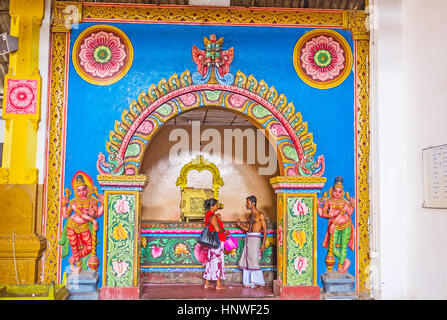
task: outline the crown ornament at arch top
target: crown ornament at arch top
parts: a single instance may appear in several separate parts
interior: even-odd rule
[[[206,106],[223,107],[235,112],[244,113],[253,122],[266,125],[265,130],[277,137],[278,155],[287,169],[285,173],[289,176],[322,177],[325,167],[324,158],[321,154],[315,161],[316,148],[312,133],[308,132],[307,122],[303,122],[300,112],[296,112],[293,102],[288,102],[285,94],[279,94],[273,86],[269,87],[264,80],[259,81],[252,75],[247,76],[239,70],[234,76],[228,69],[233,59],[233,48],[222,51],[223,38],[217,39],[215,35],[211,35],[210,39],[204,38],[205,51],[194,46],[192,51],[193,59],[197,66],[197,71],[191,75],[188,69],[179,76],[174,73],[167,81],[164,77],[157,85],[153,84],[147,90],[140,93],[137,99],[132,101],[127,109],[123,110],[120,121],[115,121],[114,130],[110,131],[109,139],[106,143],[107,157],[99,152],[97,163],[97,170],[102,175],[138,175],[145,150],[155,132],[167,121],[182,112],[203,106],[206,100]]]

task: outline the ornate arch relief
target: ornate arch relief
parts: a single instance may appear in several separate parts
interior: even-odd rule
[[[97,168],[100,174],[123,175],[134,175],[138,174],[145,150],[151,139],[159,128],[170,119],[185,111],[202,107],[221,107],[242,114],[266,130],[268,134],[274,136],[279,152],[278,156],[283,164],[287,176],[321,176],[324,172],[324,158],[321,154],[315,162],[316,147],[312,133],[308,132],[307,122],[303,122],[301,114],[295,110],[293,102],[288,102],[284,94],[278,94],[273,86],[269,87],[264,80],[258,81],[253,75],[247,76],[239,70],[234,77],[228,70],[233,57],[233,49],[218,52],[214,57],[204,50],[200,50],[193,46],[193,58],[199,68],[192,76],[188,69],[179,76],[174,73],[168,80],[162,79],[157,85],[152,84],[148,90],[140,93],[137,100],[133,100],[127,109],[123,110],[120,121],[115,122],[114,130],[110,132],[106,147],[108,154],[107,160],[101,152],[98,157]],[[207,49],[211,44],[222,49],[223,37],[218,40],[212,34],[209,41],[206,37],[204,42]]]

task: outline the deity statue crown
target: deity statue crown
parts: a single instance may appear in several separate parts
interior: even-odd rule
[[[333,187],[335,188],[339,188],[343,189],[343,181],[344,181],[343,177],[340,176],[335,178]]]
[[[220,45],[221,48],[223,45],[224,39],[222,36],[217,42],[216,39],[217,39],[215,34],[211,34],[209,39],[206,37],[204,37],[204,44],[206,48],[208,45],[209,44],[215,43]]]
[[[75,185],[76,187],[83,186],[87,186],[87,184],[85,182],[83,177],[81,176],[83,175],[78,175],[77,177],[76,175],[76,180]]]
[[[89,199],[92,195],[93,191],[93,185],[94,187],[93,181],[91,177],[85,173],[79,170],[80,171],[76,172],[72,180],[72,187],[76,198],[78,198],[77,189],[77,187],[82,186],[86,186],[88,190],[88,194],[87,196]]]

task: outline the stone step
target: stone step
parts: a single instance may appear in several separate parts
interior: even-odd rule
[[[347,273],[339,273],[336,271],[330,271],[332,272],[327,272],[321,275],[321,279],[323,284],[323,291],[326,293],[347,293],[355,291],[355,278],[351,275]]]
[[[96,291],[97,290],[97,286],[96,283],[94,284],[75,284],[67,285],[66,287],[70,294],[79,293],[83,293],[83,292],[87,293]]]
[[[76,282],[77,283],[90,283],[97,282],[99,278],[99,276],[97,272],[90,270],[84,270],[77,274],[69,274],[67,277],[67,284]]]
[[[70,293],[68,300],[99,300],[99,292],[97,291],[93,292],[76,293],[72,294]]]
[[[185,272],[159,271],[157,272],[144,272],[140,273],[140,277],[143,283],[159,283],[163,284],[168,283],[183,283],[200,284],[204,282],[203,275],[203,271],[199,272]],[[231,271],[226,270],[226,282],[238,283],[242,283],[242,272],[240,269],[236,269],[237,272]],[[263,273],[266,284],[271,285],[276,277],[276,271],[269,270],[265,270]]]
[[[97,285],[99,278],[99,276],[97,272],[90,270],[84,270],[77,274],[71,274],[67,276],[66,282],[66,286],[70,294],[87,293],[93,293],[97,291]]]
[[[359,297],[353,292],[348,292],[344,293],[326,293],[322,295],[322,299],[325,300],[359,300]]]

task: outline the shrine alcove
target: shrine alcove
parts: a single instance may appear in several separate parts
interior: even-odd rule
[[[202,282],[203,266],[198,262],[195,250],[196,239],[203,227],[203,220],[180,221],[180,211],[181,191],[176,182],[183,167],[195,159],[197,154],[216,166],[223,181],[218,198],[223,207],[220,211],[225,226],[238,240],[240,248],[231,255],[227,255],[226,260],[229,281],[241,282],[241,272],[237,266],[245,235],[234,223],[239,219],[244,221],[249,212],[245,207],[246,196],[255,195],[258,199],[258,209],[265,213],[268,231],[266,251],[261,259],[261,265],[267,282],[271,285],[276,276],[276,196],[270,184],[270,179],[279,175],[279,165],[274,149],[262,131],[245,118],[233,112],[203,107],[192,111],[181,113],[164,124],[150,142],[141,163],[140,173],[148,177],[148,184],[141,193],[141,262],[140,269],[142,282],[156,282],[161,278],[165,282],[175,281]],[[213,184],[213,174],[207,170],[198,171],[193,169],[187,173],[188,187],[211,189]],[[215,148],[210,151],[210,144],[214,144]],[[192,145],[197,142],[198,137],[200,141],[197,146]]]
[[[183,166],[195,157],[190,154],[182,154],[176,159],[170,160],[170,150],[187,138],[188,148],[192,151],[192,121],[198,121],[201,138],[200,146],[203,151],[217,137],[222,140],[218,143],[222,148],[215,155],[205,152],[199,153],[217,166],[224,183],[219,192],[220,201],[224,204],[222,215],[224,221],[235,221],[244,219],[243,215],[248,212],[245,208],[245,198],[253,194],[259,199],[258,207],[272,221],[276,221],[276,198],[269,182],[272,177],[279,175],[279,167],[274,149],[264,136],[262,140],[264,152],[265,159],[259,159],[253,155],[247,155],[248,151],[256,153],[256,149],[247,148],[247,143],[256,143],[257,128],[246,119],[231,112],[220,110],[202,109],[181,114],[167,122],[160,130],[150,143],[142,161],[141,173],[147,176],[149,181],[142,194],[142,221],[175,221],[179,219],[180,188],[175,183]],[[234,142],[230,151],[224,146],[225,130],[234,132],[239,129],[247,134],[252,134],[255,140],[249,142],[247,137],[243,139],[242,159],[236,159],[236,146]],[[210,172],[205,170],[201,172],[193,170],[188,173],[188,184],[198,188],[212,187],[212,176]],[[259,169],[268,167],[272,173],[268,175],[259,175]],[[211,131],[207,129],[213,129],[212,133],[216,136],[209,139],[205,136]]]

